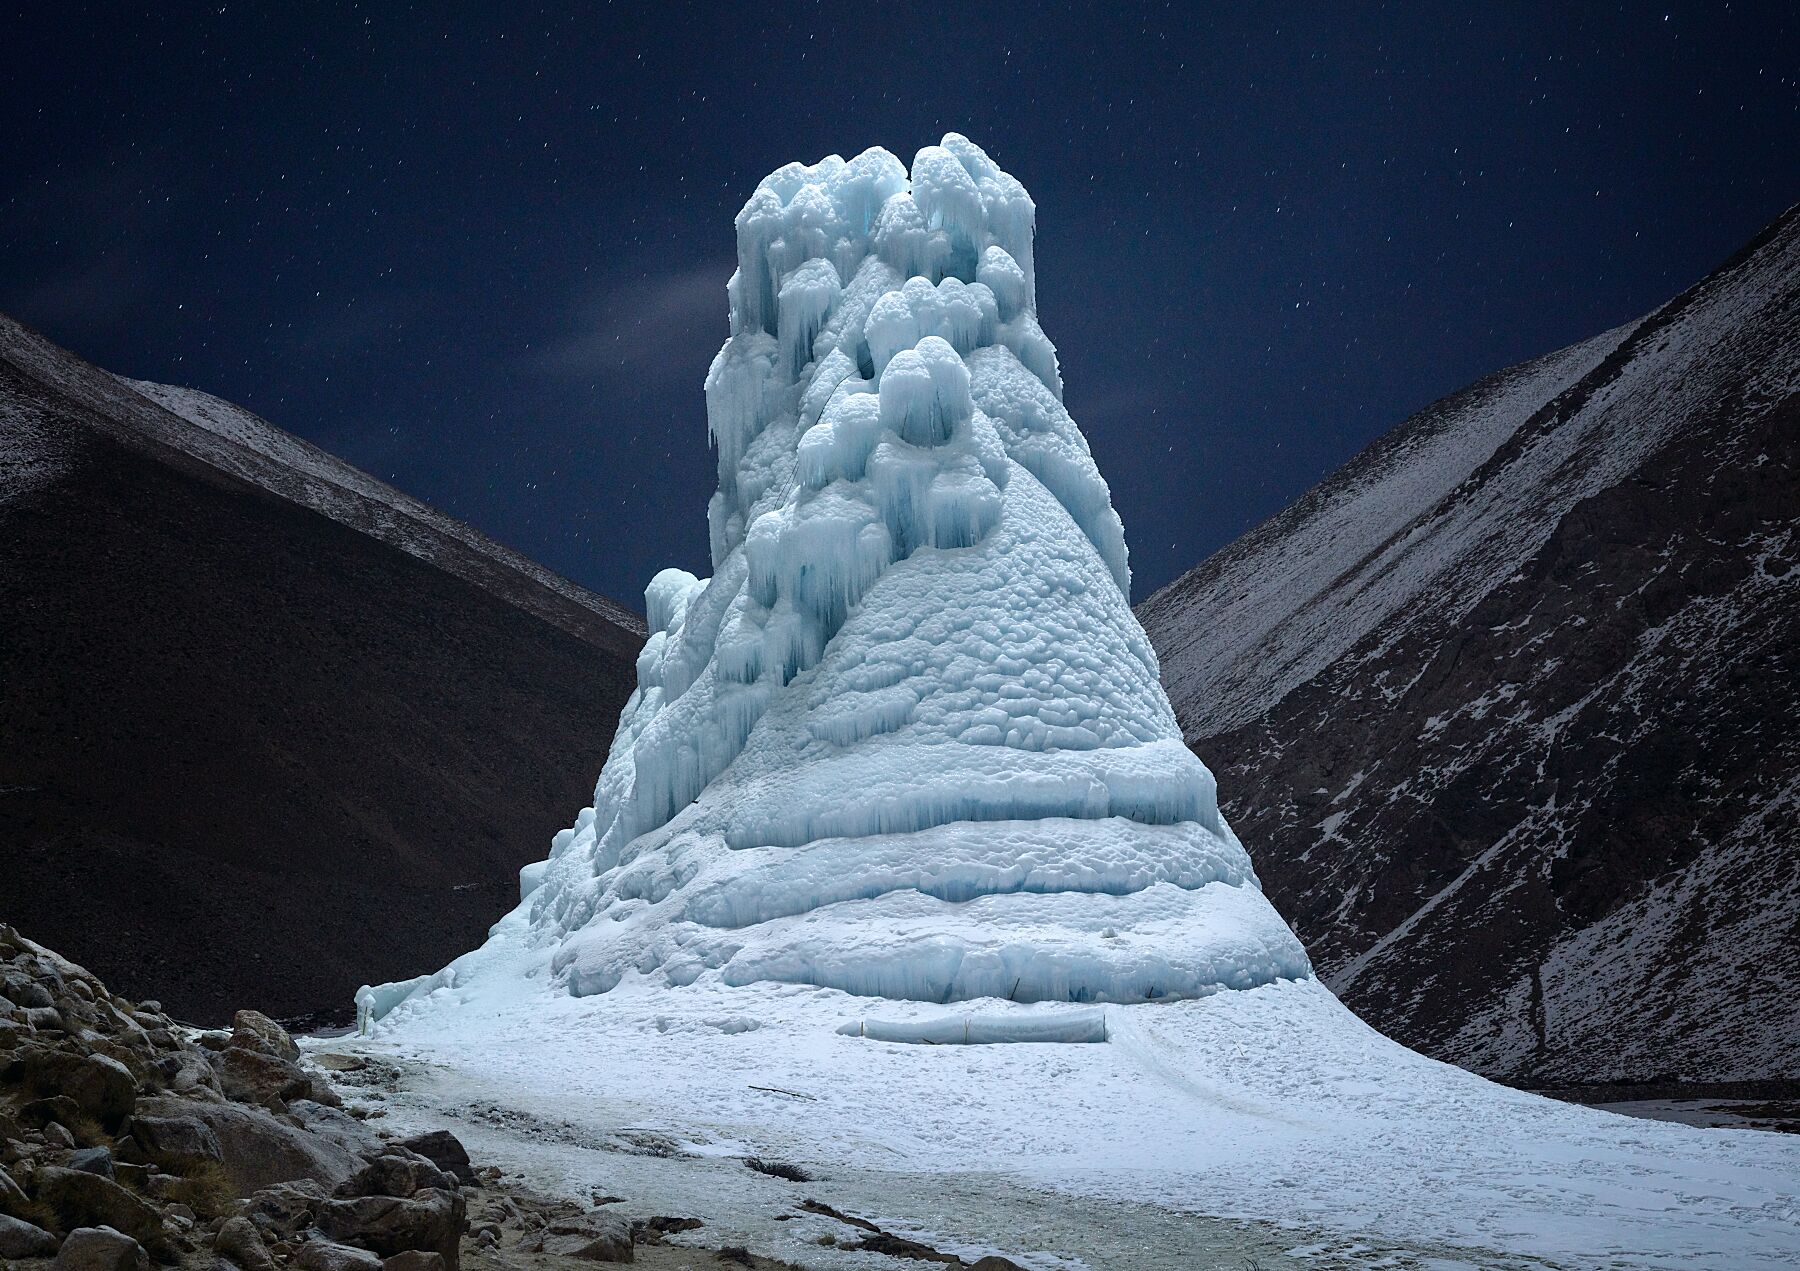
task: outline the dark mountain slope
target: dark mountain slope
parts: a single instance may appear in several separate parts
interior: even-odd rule
[[[476,534],[240,411],[240,440],[214,434],[17,326],[0,319],[0,730],[0,917],[42,934],[128,993],[156,991],[174,1011],[214,1020],[248,1001],[283,1015],[346,1007],[357,984],[439,965],[471,945],[516,892],[516,872],[590,796],[619,709],[630,690],[641,627],[626,611],[529,565]],[[235,410],[204,396],[164,390],[173,400]]]
[[[1539,1082],[1800,1077],[1800,527],[1800,218],[1790,211],[1725,267],[1640,322],[1490,378],[1411,419],[1282,514],[1140,606],[1190,743],[1217,770],[1228,811],[1274,897],[1337,992],[1379,1027],[1427,1051],[1494,1075]]]

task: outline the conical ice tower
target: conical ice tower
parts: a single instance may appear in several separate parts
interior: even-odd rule
[[[782,168],[764,180],[737,217],[738,268],[729,286],[732,331],[705,380],[709,430],[718,452],[718,488],[708,508],[714,577],[664,570],[645,593],[651,635],[591,808],[556,838],[548,861],[527,868],[512,928],[574,995],[607,993],[631,976],[676,990],[710,976],[725,986],[789,982],[890,999],[1121,1002],[1193,997],[1311,974],[1303,949],[1263,896],[1245,852],[1218,812],[1212,775],[1184,746],[1150,647],[1126,600],[1129,577],[1122,527],[1084,439],[1064,407],[1055,350],[1036,320],[1032,199],[977,146],[953,133],[904,164],[883,149]],[[437,976],[363,992],[365,1021],[473,969],[454,965]]]

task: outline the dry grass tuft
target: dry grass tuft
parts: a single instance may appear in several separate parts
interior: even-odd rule
[[[208,1163],[187,1171],[167,1193],[168,1200],[188,1206],[199,1218],[210,1219],[228,1216],[235,1210],[237,1197],[221,1167],[216,1164]]]

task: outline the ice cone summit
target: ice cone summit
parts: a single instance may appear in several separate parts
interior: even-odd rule
[[[1193,997],[1311,974],[1303,949],[1263,896],[1244,850],[1218,813],[1212,776],[1184,745],[1149,645],[1126,600],[1129,576],[1122,526],[1084,439],[1064,407],[1055,351],[1035,318],[1034,205],[1023,187],[966,139],[952,133],[905,165],[884,149],[785,167],[763,180],[736,219],[738,268],[729,285],[731,332],[704,383],[709,430],[718,452],[718,488],[708,508],[714,577],[664,570],[646,590],[650,637],[591,807],[555,839],[549,860],[524,870],[521,905],[494,934],[535,949],[573,995],[606,993],[631,976],[678,988],[711,976],[726,986],[786,982],[892,999],[1117,1002]],[[365,1021],[474,972],[467,958],[440,974],[361,993]]]

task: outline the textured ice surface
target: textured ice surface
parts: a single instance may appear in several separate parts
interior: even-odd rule
[[[1084,439],[1063,406],[1055,351],[1036,321],[1032,203],[1025,190],[968,140],[952,134],[905,165],[884,150],[783,168],[763,181],[737,218],[738,268],[729,286],[731,331],[703,386],[719,481],[708,509],[714,577],[664,570],[645,592],[651,634],[593,805],[521,879],[521,927],[558,982],[578,996],[609,992],[632,976],[669,987],[789,982],[890,999],[1022,1003],[1169,1000],[1310,975],[1304,951],[1264,898],[1243,849],[1219,816],[1211,773],[1183,746],[1151,649],[1125,599],[1130,577],[1122,528]],[[480,952],[435,975],[363,994],[365,1020],[481,972]]]

